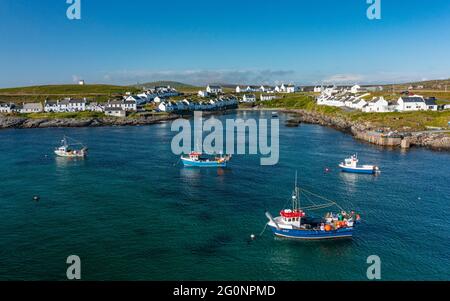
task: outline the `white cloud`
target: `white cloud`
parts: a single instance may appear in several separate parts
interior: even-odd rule
[[[336,74],[328,77],[323,80],[323,82],[327,83],[346,84],[353,84],[355,83],[364,81],[365,77],[363,75],[359,74]]]
[[[159,71],[150,71],[126,70],[108,73],[103,75],[104,80],[116,83],[139,83],[161,80],[169,80],[178,81],[189,84],[198,85],[205,85],[209,83],[248,84],[273,84],[279,82],[292,82],[294,79],[295,72],[291,70],[272,70],[268,69],[266,70],[191,70],[175,71],[171,70]]]

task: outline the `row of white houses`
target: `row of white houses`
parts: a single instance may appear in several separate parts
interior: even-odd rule
[[[216,99],[210,99],[206,101],[195,102],[188,99],[179,100],[175,102],[167,99],[160,102],[158,106],[158,110],[162,112],[188,111],[190,111],[214,110],[228,108],[237,106],[238,102],[237,98],[233,97],[220,97]]]
[[[149,103],[155,100],[155,98],[166,98],[180,95],[180,94],[176,89],[169,86],[157,86],[157,87],[150,89],[144,89],[144,92],[134,95],[128,93],[123,97],[127,100],[134,100],[139,105]]]
[[[338,87],[334,85],[328,86],[315,86],[313,89],[314,92],[321,93],[325,93],[330,95],[338,93],[349,93],[354,94],[366,92],[370,92],[383,91],[383,87],[381,86],[375,86],[361,87],[360,85],[354,84],[356,85],[350,86]]]
[[[263,85],[259,86],[247,86],[245,87],[237,86],[235,90],[237,94],[238,93],[260,92],[267,93],[293,93],[298,91],[298,87],[295,86],[291,84],[281,84],[283,85],[275,86],[267,86]]]
[[[137,111],[137,105],[136,101],[123,99],[121,100],[110,100],[105,103],[90,102],[86,99],[75,99],[67,98],[65,99],[53,101],[47,100],[42,103],[41,102],[31,103],[24,103],[21,105],[10,103],[8,104],[4,103],[0,104],[0,113],[37,113],[42,112],[51,113],[74,112],[92,111],[95,112],[105,112],[109,108],[119,108],[125,111]]]
[[[322,105],[340,107],[346,107],[363,111],[364,112],[394,112],[417,111],[426,111],[424,110],[438,111],[438,106],[434,98],[425,98],[419,95],[401,96],[397,101],[390,103],[382,97],[374,97],[372,100],[368,101],[362,98],[370,94],[363,94],[358,96],[349,94],[337,96],[330,95],[323,93],[317,99],[317,104]],[[445,105],[443,109],[446,109]]]
[[[257,98],[255,94],[245,94],[241,97],[243,98],[239,101],[242,103],[252,103],[256,102]],[[274,94],[260,94],[260,101],[268,101],[272,100],[277,99],[280,97]]]

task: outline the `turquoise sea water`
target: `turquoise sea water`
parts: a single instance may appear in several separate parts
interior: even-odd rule
[[[351,136],[318,125],[302,125],[297,128],[286,127],[280,122],[280,162],[275,166],[259,166],[259,156],[234,156],[229,169],[189,169],[175,164],[178,158],[170,151],[171,132],[169,123],[138,127],[8,130],[0,130],[0,280],[43,279],[66,280],[67,256],[73,254],[80,256],[83,280],[366,280],[367,256],[375,254],[381,258],[381,275],[384,280],[435,279],[450,280],[450,154],[415,148],[407,151],[389,150],[354,140]],[[345,207],[357,210],[362,214],[363,222],[356,230],[354,240],[318,242],[303,242],[275,239],[268,229],[255,241],[248,240],[251,233],[258,235],[266,222],[264,213],[267,209],[275,215],[290,197],[295,170],[298,170],[300,186],[335,200]],[[90,156],[84,160],[56,159],[52,152],[64,133],[89,145]],[[363,163],[378,164],[383,171],[379,176],[344,174],[335,167],[343,158],[357,151]],[[238,117],[270,117],[270,112],[239,112]],[[42,197],[38,203],[32,200],[34,194]],[[234,113],[219,118],[235,118]],[[331,167],[331,172],[325,174],[324,167]]]

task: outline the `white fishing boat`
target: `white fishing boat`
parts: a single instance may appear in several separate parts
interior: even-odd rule
[[[55,154],[58,156],[63,157],[67,157],[76,158],[85,157],[87,154],[88,149],[83,144],[78,142],[71,144],[68,143],[68,137],[64,136],[62,140],[61,141],[61,146],[60,146],[54,150]],[[71,145],[78,145],[82,147],[78,149],[71,148]]]
[[[355,154],[350,157],[345,159],[344,162],[340,163],[339,166],[343,172],[356,173],[371,174],[375,174],[380,172],[380,170],[378,166],[372,165],[358,165],[359,160],[358,159],[357,155]]]

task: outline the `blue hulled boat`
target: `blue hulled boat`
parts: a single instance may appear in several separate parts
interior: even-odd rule
[[[379,173],[380,171],[379,167],[374,165],[356,165],[359,161],[356,154],[350,157],[345,159],[344,162],[340,163],[339,166],[343,172],[356,173],[368,174],[372,174]]]
[[[212,157],[201,154],[203,153],[197,152],[192,152],[188,154],[190,155],[183,155],[181,156],[181,160],[184,166],[189,167],[226,167],[228,162],[231,158],[231,155],[227,155],[223,156],[224,155],[216,156]]]
[[[351,238],[353,234],[354,226],[360,222],[360,216],[354,212],[347,213],[333,201],[327,199],[316,194],[309,192],[303,189],[301,191],[296,185],[292,197],[292,208],[284,209],[280,211],[280,215],[274,218],[266,211],[266,215],[269,220],[268,225],[276,236],[293,239],[308,240],[318,240],[342,238]],[[317,218],[306,215],[305,210],[317,210],[326,208],[333,206],[337,206],[342,210],[337,214],[329,212],[322,218]],[[328,203],[322,204],[316,204],[302,208],[300,206],[300,193],[305,194],[307,198],[316,197],[328,201]]]

